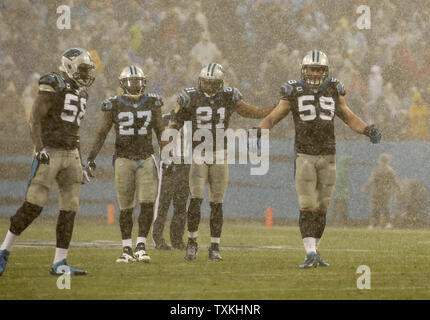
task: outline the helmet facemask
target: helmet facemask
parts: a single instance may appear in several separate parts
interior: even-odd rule
[[[223,90],[223,80],[219,79],[206,79],[199,77],[199,89],[208,96],[211,97],[215,95],[219,92]]]
[[[125,78],[120,80],[120,84],[122,89],[123,89],[125,95],[133,96],[137,96],[142,95],[146,87],[146,79],[141,77],[128,77],[130,78]]]
[[[146,77],[143,71],[139,66],[131,65],[124,68],[121,73],[119,77],[119,82],[122,89],[124,95],[133,98],[139,98],[143,94],[146,87]]]
[[[328,77],[329,69],[329,63],[327,55],[323,52],[318,50],[312,50],[307,52],[302,61],[301,68],[301,76],[302,80],[308,85],[313,88],[317,88],[323,84]]]
[[[314,65],[304,65],[301,70],[302,76],[302,80],[311,87],[316,88],[317,88],[322,85],[327,78],[328,76],[328,66]],[[308,75],[309,71],[314,71],[313,74],[309,74]]]
[[[72,74],[72,79],[76,81],[80,86],[84,86],[87,87],[91,86],[95,79],[95,67],[92,65],[85,64],[81,64],[77,67],[77,71]]]

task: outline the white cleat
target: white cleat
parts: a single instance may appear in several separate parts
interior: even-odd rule
[[[146,263],[150,262],[150,258],[145,249],[145,244],[143,243],[139,243],[138,245],[137,243],[136,249],[134,255],[137,261]]]
[[[126,263],[135,262],[136,260],[134,256],[133,255],[132,249],[129,247],[125,247],[124,246],[122,255],[115,261],[118,263]]]

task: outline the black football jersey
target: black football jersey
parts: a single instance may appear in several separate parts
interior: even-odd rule
[[[180,107],[179,110],[175,110],[173,117],[174,121],[181,126],[186,121],[192,121],[192,134],[198,129],[206,129],[211,130],[213,137],[213,142],[214,150],[216,150],[216,129],[221,129],[226,130],[229,126],[229,122],[231,115],[235,112],[237,102],[243,98],[239,90],[235,88],[227,87],[221,92],[210,98],[205,95],[199,88],[187,88],[181,91],[177,101]],[[202,142],[203,141],[193,141],[193,148]],[[226,144],[224,142],[224,149],[226,148]]]
[[[111,97],[103,101],[102,110],[112,112],[112,116],[116,135],[115,146],[115,156],[122,157],[133,159],[145,159],[154,153],[153,144],[153,135],[152,130],[155,126],[157,117],[161,117],[161,108],[163,104],[162,98],[155,94],[143,94],[140,99],[132,100],[123,95],[119,96]]]
[[[345,95],[345,91],[343,85],[337,80],[333,78],[329,78],[317,89],[311,88],[304,82],[297,80],[291,80],[281,86],[281,99],[289,101],[295,127],[295,149],[296,153],[302,153],[312,155],[327,155],[336,153],[335,146],[334,119],[335,115],[342,113],[339,106],[339,96]]]
[[[86,106],[88,95],[85,89],[79,87],[73,82],[57,73],[52,73],[42,76],[39,80],[39,94],[46,95],[51,102],[51,107],[46,115],[42,120],[42,141],[44,146],[65,149],[69,150],[74,149],[79,145],[79,128],[86,111]]]

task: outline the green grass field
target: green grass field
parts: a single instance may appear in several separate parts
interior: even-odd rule
[[[221,248],[224,262],[212,262],[208,260],[207,249],[209,242],[208,220],[203,219],[199,231],[199,249],[197,260],[190,262],[184,261],[184,251],[154,251],[150,238],[148,252],[151,257],[151,263],[116,264],[115,260],[121,253],[119,228],[117,224],[109,225],[102,219],[89,219],[77,217],[68,261],[73,267],[84,268],[88,271],[88,276],[71,278],[71,289],[59,290],[56,285],[57,277],[48,275],[55,249],[55,220],[51,218],[39,218],[22,235],[12,251],[7,268],[0,280],[0,300],[13,299],[102,299],[201,300],[278,300],[301,299],[430,299],[430,229],[376,229],[327,227],[320,246],[321,255],[332,267],[303,270],[297,269],[305,257],[298,226],[275,226],[267,230],[263,223],[225,220]],[[369,266],[371,273],[371,290],[361,290],[357,289],[357,268],[361,265]],[[0,218],[0,236],[2,241],[9,225],[8,218]]]

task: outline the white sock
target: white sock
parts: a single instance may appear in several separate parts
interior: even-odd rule
[[[211,243],[214,243],[219,244],[220,242],[220,238],[212,237],[211,238]]]
[[[54,264],[62,260],[67,258],[68,250],[69,249],[57,248],[56,248],[54,260]]]
[[[316,252],[316,238],[310,237],[305,237],[307,238],[303,238],[303,242],[305,250],[306,250],[306,254],[309,254],[311,252]]]
[[[137,237],[137,241],[136,244],[143,243],[146,245],[146,242],[147,238],[145,237]]]
[[[10,251],[16,240],[17,240],[18,236],[13,233],[10,231],[8,231],[4,241],[1,246],[0,249],[1,250],[6,250]]]
[[[132,239],[124,239],[126,240],[122,240],[122,245],[124,249],[124,247],[128,247],[132,248]]]
[[[194,231],[196,232],[188,232],[188,238],[191,238],[196,239],[198,236],[198,231]]]

